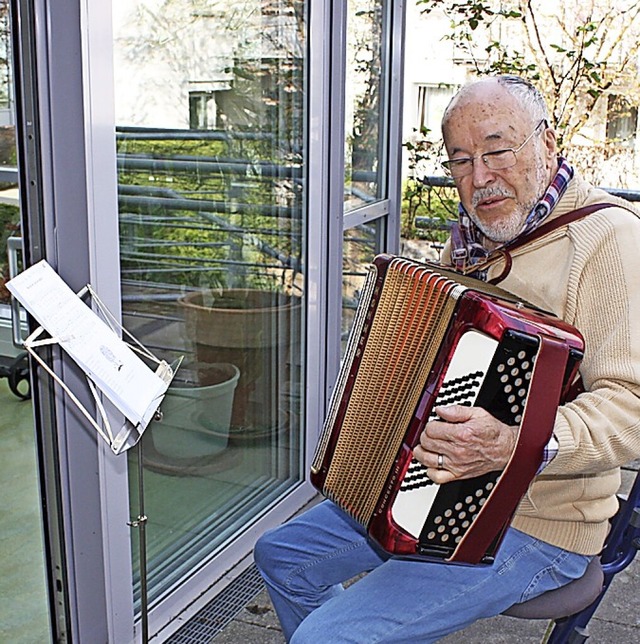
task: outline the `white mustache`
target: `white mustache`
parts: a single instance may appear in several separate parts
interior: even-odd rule
[[[515,197],[515,194],[507,188],[496,186],[491,186],[493,187],[482,188],[475,191],[472,197],[472,204],[475,209],[482,200],[489,198],[498,196],[499,197],[506,197],[511,198]]]

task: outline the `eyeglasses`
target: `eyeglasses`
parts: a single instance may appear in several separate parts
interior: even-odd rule
[[[477,158],[481,158],[484,164],[491,170],[502,170],[514,166],[517,162],[517,154],[529,141],[539,129],[542,124],[546,124],[546,120],[542,119],[518,148],[510,148],[487,152],[476,157],[468,157],[445,160],[441,162],[444,167],[453,178],[459,178],[471,174],[473,170],[473,164]]]

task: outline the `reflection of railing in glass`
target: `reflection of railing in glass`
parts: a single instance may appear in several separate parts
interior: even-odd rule
[[[281,391],[289,376],[291,325],[300,320],[301,270],[301,220],[302,171],[299,163],[278,164],[225,157],[218,153],[229,137],[226,133],[145,130],[128,128],[121,133],[127,152],[119,152],[120,183],[119,196],[122,246],[121,259],[125,315],[134,318],[138,338],[149,343],[144,331],[153,327],[154,316],[166,318],[168,311],[182,329],[159,349],[180,352],[195,351],[194,359],[235,363],[241,371],[234,410],[234,427],[252,435],[280,425],[282,412],[272,393]],[[250,293],[253,301],[278,298],[286,307],[262,306],[211,306],[207,303],[238,292]],[[184,142],[199,145],[199,155],[170,153],[164,150]],[[261,144],[268,138],[254,133],[243,138],[246,145]],[[229,343],[224,336],[230,331],[237,335],[240,329],[244,342]],[[145,142],[132,151],[131,141]],[[139,185],[140,178],[157,185]],[[195,310],[204,322],[195,322]]]
[[[235,484],[219,486],[219,498],[212,498],[186,522],[199,530],[216,528],[217,538],[207,541],[207,550],[222,542],[233,524],[226,512],[255,511],[282,483],[299,478],[297,448],[300,438],[301,325],[302,321],[303,177],[301,156],[289,154],[286,162],[260,161],[256,149],[273,149],[273,135],[254,132],[236,133],[231,141],[228,132],[118,128],[119,197],[124,325],[144,343],[167,356],[182,354],[191,362],[234,365],[240,374],[232,389],[233,405],[227,438],[222,442],[197,415],[194,426],[160,428],[158,441],[152,425],[145,445],[145,467],[162,476],[189,478],[192,486],[208,490],[206,479],[221,473]],[[178,571],[169,564],[167,538],[149,524],[149,583],[151,599]],[[161,514],[166,525],[172,524],[173,511],[154,499],[155,490],[166,486],[162,478],[144,492],[150,501],[149,516]],[[182,538],[173,535],[171,548],[196,553],[203,545],[189,534]],[[241,307],[227,298],[243,292],[254,305]],[[176,453],[171,441],[192,439]],[[212,507],[220,508],[220,518],[209,517]],[[202,449],[204,443],[211,443],[208,452]]]
[[[202,275],[190,282],[194,274],[179,263],[180,258],[187,264],[195,257],[209,267],[208,284],[230,286],[246,286],[246,280],[254,281],[274,266],[299,271],[300,241],[299,219],[302,200],[302,173],[300,159],[283,164],[252,160],[248,151],[244,159],[224,155],[229,136],[225,133],[139,130],[135,140],[130,129],[119,141],[119,195],[122,231],[128,243],[123,250],[123,277],[136,279],[142,276],[141,269],[161,259],[164,268],[177,267],[170,279],[172,283],[188,286],[202,285]],[[233,135],[247,145],[262,145],[266,137]],[[235,263],[230,255],[241,256]],[[259,254],[271,257],[269,263]],[[245,280],[245,284],[239,283],[233,280]],[[210,267],[217,263],[217,271]]]

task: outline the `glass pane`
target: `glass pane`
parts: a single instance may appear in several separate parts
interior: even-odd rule
[[[0,487],[3,495],[0,531],[0,641],[14,643],[49,642],[51,638],[47,585],[43,521],[42,517],[33,405],[30,400],[29,370],[26,352],[13,344],[13,338],[10,296],[5,284],[9,277],[8,245],[21,246],[21,237],[15,131],[15,107],[13,101],[13,79],[9,9],[7,3],[0,2]],[[26,336],[26,319],[23,330]]]
[[[301,375],[304,371],[302,342],[304,207],[304,99],[306,35],[305,3],[300,0],[247,0],[237,3],[186,0],[152,1],[115,0],[116,95],[123,314],[125,328],[164,359],[186,357],[162,406],[163,420],[152,424],[143,437],[143,482],[148,541],[149,598],[152,603],[232,540],[276,499],[301,480]],[[131,476],[132,498],[138,485]]]
[[[382,0],[348,0],[347,31],[345,146],[345,213],[381,198],[386,187],[382,184],[381,171],[381,143],[385,134],[380,125],[385,106],[385,96],[383,82],[383,36],[385,32],[384,12],[386,3]]]
[[[445,110],[455,92],[453,85],[421,84],[416,85],[414,97],[418,102],[412,102],[411,92],[407,91],[407,100],[416,117],[417,127],[412,128],[404,143],[403,162],[403,183],[401,223],[400,231],[401,237],[400,255],[420,260],[437,260],[447,237],[451,222],[457,215],[457,193],[451,179],[447,177],[441,163],[443,156],[443,147],[440,124]]]
[[[385,222],[383,217],[370,223],[348,229],[344,232],[343,249],[343,293],[341,341],[341,355],[343,355],[356,310],[370,263],[377,254],[381,252],[382,244],[381,240]]]

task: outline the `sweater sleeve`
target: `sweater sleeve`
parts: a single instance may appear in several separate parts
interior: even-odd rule
[[[587,391],[571,402],[559,408],[554,429],[559,445],[558,453],[545,470],[545,474],[587,474],[605,471],[623,465],[640,456],[640,219],[630,212],[616,208],[588,218],[569,230],[575,252],[569,277],[566,319],[581,331],[585,339],[585,354],[580,370]]]

